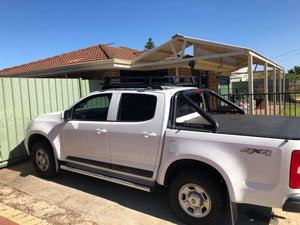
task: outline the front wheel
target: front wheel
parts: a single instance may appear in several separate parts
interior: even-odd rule
[[[173,179],[170,185],[169,193],[170,205],[173,210],[182,220],[188,224],[215,225],[219,223],[221,219],[224,208],[224,199],[223,192],[221,188],[221,184],[217,182],[210,175],[191,173],[182,173]]]
[[[35,170],[39,175],[45,178],[49,178],[54,176],[57,174],[56,169],[54,157],[53,153],[52,148],[48,143],[42,142],[38,142],[33,145],[31,156],[32,162]]]

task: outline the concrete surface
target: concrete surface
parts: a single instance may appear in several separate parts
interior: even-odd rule
[[[129,225],[139,225],[182,224],[169,208],[167,188],[160,187],[152,193],[149,193],[90,177],[65,171],[56,177],[48,180],[39,178],[34,171],[30,161],[25,161],[0,170],[0,203],[21,211],[47,222],[51,224],[95,224],[114,225],[120,224]],[[275,213],[274,215],[271,208],[259,207],[244,205],[239,206],[239,213],[236,225],[261,225],[290,224],[300,225],[300,218],[299,214],[289,213],[285,213],[277,209],[273,209]],[[229,224],[228,218],[225,217],[221,225]]]

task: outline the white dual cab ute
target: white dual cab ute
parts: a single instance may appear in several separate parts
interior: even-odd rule
[[[146,88],[139,82],[130,86],[128,82],[119,85],[109,82],[110,87],[90,94],[76,102],[63,112],[41,115],[35,118],[27,129],[26,148],[31,157],[35,169],[39,175],[46,178],[56,175],[60,169],[72,171],[125,185],[150,192],[157,184],[169,187],[170,206],[185,223],[192,224],[214,225],[220,222],[225,205],[229,202],[233,205],[244,203],[277,208],[292,212],[300,212],[300,118],[292,117],[260,116],[246,115],[241,108],[210,90],[184,86],[175,86],[174,83],[187,84],[177,79],[172,77],[165,87],[147,78]]]

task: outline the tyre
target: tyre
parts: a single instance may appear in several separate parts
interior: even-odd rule
[[[50,144],[43,142],[38,142],[33,145],[33,146],[31,154],[31,159],[35,170],[41,177],[48,178],[55,176],[57,174],[56,169],[55,163],[52,146],[50,146]]]
[[[212,225],[219,224],[224,210],[225,203],[224,198],[225,194],[222,189],[222,185],[215,180],[212,176],[204,174],[192,172],[193,173],[182,173],[175,177],[172,181],[169,188],[169,199],[172,210],[187,224]]]

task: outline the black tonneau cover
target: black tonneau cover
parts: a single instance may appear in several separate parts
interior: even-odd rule
[[[244,135],[249,136],[264,137],[285,139],[289,139],[300,140],[300,117],[293,117],[271,116],[245,115],[240,115],[236,114],[232,115],[216,115],[212,114],[211,116],[216,119],[218,123],[220,128],[219,133],[227,134]]]

